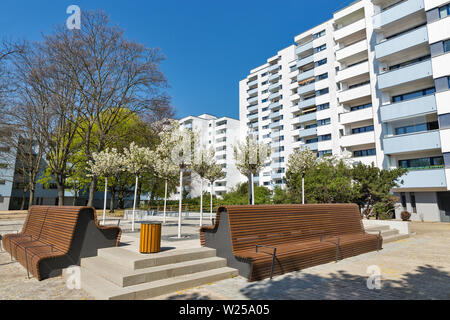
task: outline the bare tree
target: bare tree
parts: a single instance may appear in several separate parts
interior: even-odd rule
[[[79,104],[77,112],[81,122],[78,132],[84,142],[83,147],[87,160],[92,160],[93,153],[103,151],[110,144],[110,132],[123,121],[132,114],[141,114],[151,121],[165,118],[172,115],[172,109],[169,104],[169,97],[161,90],[167,87],[167,82],[159,67],[164,58],[159,49],[155,48],[147,48],[141,44],[125,39],[123,30],[110,25],[107,15],[100,11],[83,13],[82,25],[80,30],[68,30],[62,26],[44,40],[55,52],[62,65],[69,82],[79,93]],[[92,205],[97,182],[95,177],[91,181],[88,205]],[[120,112],[125,108],[132,112]]]

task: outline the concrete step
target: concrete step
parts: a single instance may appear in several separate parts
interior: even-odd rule
[[[367,232],[376,232],[374,231],[378,232],[379,231],[390,230],[390,227],[387,225],[378,225],[380,226],[376,226],[366,227],[365,230]]]
[[[408,234],[395,234],[397,235],[386,236],[388,237],[383,237],[383,244],[387,243],[404,239],[408,238],[411,236]]]
[[[399,234],[398,230],[394,229],[390,229],[386,230],[381,230],[381,234],[383,238],[394,235]],[[374,234],[376,235],[380,232],[376,231],[367,231],[367,233]]]
[[[172,264],[152,267],[135,270],[119,265],[115,265],[108,259],[101,257],[92,257],[90,258],[82,259],[81,264],[82,267],[95,273],[121,287],[125,287],[153,281],[155,281],[188,274],[219,268],[226,266],[226,259],[218,257],[213,257],[194,260],[190,260]]]
[[[216,256],[216,250],[214,249],[204,247],[191,249],[173,250],[168,250],[153,254],[143,254],[119,247],[115,247],[111,248],[107,248],[98,250],[98,256],[109,260],[113,263],[135,270],[164,265],[200,259],[208,258]]]
[[[227,267],[223,267],[215,269],[164,279],[122,288],[95,274],[90,270],[83,268],[81,272],[82,288],[97,299],[106,300],[139,300],[146,299],[174,292],[191,288],[197,286],[226,279],[238,275],[238,270]]]

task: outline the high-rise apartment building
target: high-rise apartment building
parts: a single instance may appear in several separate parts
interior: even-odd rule
[[[247,180],[237,169],[234,161],[233,150],[233,146],[239,141],[240,127],[240,121],[232,118],[224,117],[218,118],[212,115],[207,114],[203,114],[198,116],[189,116],[179,120],[179,122],[183,127],[195,130],[199,133],[200,146],[208,149],[211,148],[214,150],[217,163],[221,165],[225,174],[224,178],[215,182],[213,188],[215,195],[219,196],[229,191],[238,184]],[[192,198],[200,196],[201,188],[200,178],[194,173],[188,177],[190,183],[187,187]],[[203,181],[203,192],[210,192],[210,186],[208,181]]]
[[[352,153],[352,160],[375,165],[384,169],[402,167],[409,168],[402,186],[392,191],[399,199],[397,217],[402,210],[411,211],[413,220],[450,221],[450,17],[450,1],[444,0],[359,0],[334,13],[331,19],[295,37],[294,44],[280,51],[263,65],[250,71],[246,79],[239,82],[241,134],[252,133],[272,147],[271,159],[259,176],[259,184],[270,187],[282,185],[288,159],[294,150],[306,145],[320,155],[331,154],[337,155],[346,151]]]

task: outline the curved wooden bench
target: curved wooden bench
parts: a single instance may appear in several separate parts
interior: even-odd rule
[[[121,228],[98,225],[94,207],[65,207],[43,206],[33,206],[30,210],[21,232],[18,236],[14,235],[7,235],[2,239],[4,248],[26,268],[28,274],[32,273],[39,281],[54,276],[60,275],[63,269],[73,265],[79,265],[81,258],[95,256],[99,248],[115,246],[119,244],[121,233]]]
[[[238,269],[241,275],[253,281],[333,261],[342,259],[363,253],[381,249],[382,237],[365,233],[362,223],[358,206],[353,204],[319,204],[317,205],[272,205],[250,206],[230,206],[218,208],[215,225],[201,228],[201,244],[208,247],[215,248],[218,256],[226,258],[229,266]]]

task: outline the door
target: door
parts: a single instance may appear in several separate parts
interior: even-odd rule
[[[441,221],[444,222],[450,222],[450,192],[439,192],[437,193],[438,205],[441,216]]]

